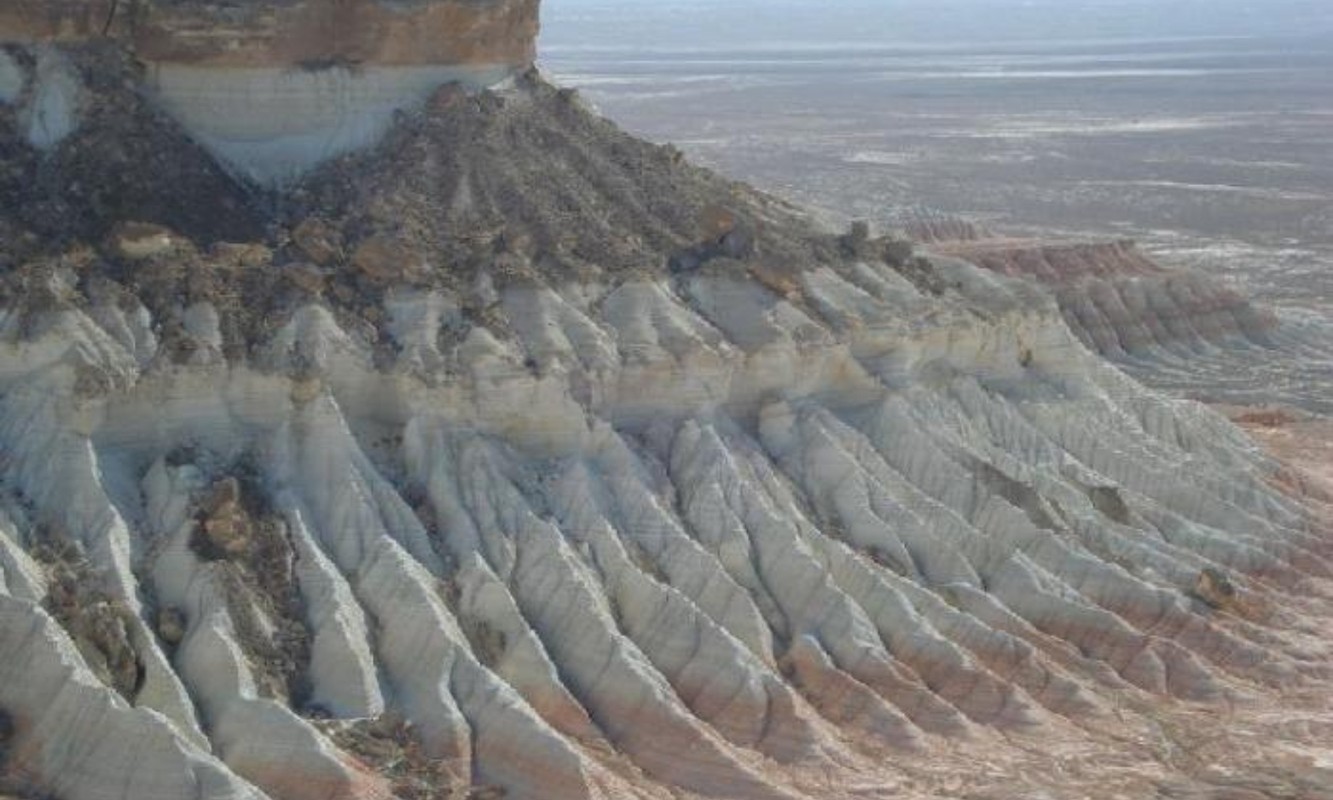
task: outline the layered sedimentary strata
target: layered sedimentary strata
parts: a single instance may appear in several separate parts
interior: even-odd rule
[[[443,97],[366,157],[329,166],[307,180],[299,224],[269,243],[195,245],[187,235],[148,223],[120,226],[90,247],[32,248],[11,276],[0,351],[0,437],[5,445],[0,707],[13,725],[3,767],[12,780],[68,798],[409,797],[423,786],[499,791],[516,798],[941,796],[956,788],[1061,795],[1109,785],[1127,793],[1224,791],[1251,786],[1256,773],[1315,788],[1330,777],[1318,761],[1273,767],[1281,752],[1236,746],[1236,773],[1165,759],[1152,731],[1169,724],[1173,746],[1204,746],[1190,726],[1232,707],[1234,736],[1273,735],[1260,707],[1323,690],[1328,660],[1319,636],[1329,573],[1326,522],[1282,489],[1282,468],[1207,408],[1149,392],[1088,350],[1041,288],[953,258],[909,259],[876,239],[819,235],[791,210],[622,137],[553,89],[529,79],[500,94]],[[471,205],[440,203],[455,229],[489,243],[451,270],[435,259],[452,251],[391,187],[417,199],[453,169],[399,182],[391,152],[410,141],[410,163],[430,165],[459,130],[472,130]],[[568,206],[534,197],[493,230],[516,189],[567,169],[564,154],[586,153],[575,209],[625,206],[615,229],[636,237],[601,266],[588,229],[557,235]],[[50,552],[70,553],[115,612],[132,680],[97,666],[98,632],[61,616]],[[1288,740],[1318,742],[1320,701],[1301,700],[1308,730]],[[519,169],[487,145],[493,135],[518,144],[527,158]],[[1230,585],[1234,606],[1200,594],[1201,576]],[[642,174],[664,187],[651,201],[631,189]],[[358,218],[357,197],[379,210]],[[757,231],[746,249],[732,233]]]
[[[1057,243],[992,239],[934,245],[938,251],[958,256],[1000,274],[1033,280],[1054,291],[1069,324],[1087,344],[1102,354],[1119,359],[1168,352],[1196,351],[1209,346],[1224,344],[1229,337],[1264,344],[1278,324],[1275,316],[1250,302],[1233,288],[1200,273],[1164,269],[1150,260],[1130,241],[1094,243]]]
[[[1072,243],[990,237],[932,241],[931,250],[959,257],[1000,274],[1031,280],[1053,291],[1068,325],[1087,346],[1115,361],[1148,384],[1214,401],[1251,405],[1283,403],[1325,413],[1331,410],[1327,386],[1333,375],[1327,365],[1333,350],[1333,328],[1316,316],[1287,312],[1281,314],[1255,303],[1221,279],[1200,271],[1163,268],[1128,241]]]
[[[944,279],[960,288],[942,301],[919,293],[885,264],[852,263],[801,272],[799,299],[783,298],[740,274],[634,279],[615,285],[519,285],[500,290],[495,312],[513,327],[509,336],[478,326],[442,347],[443,316],[413,310],[450,307],[449,296],[406,288],[385,298],[398,358],[377,370],[368,344],[315,303],[297,306],[252,364],[172,364],[150,333],[154,319],[143,307],[49,310],[22,336],[15,311],[5,316],[3,437],[7,448],[2,707],[18,724],[7,767],[66,797],[184,798],[189,780],[213,797],[381,797],[393,790],[312,721],[400,713],[445,782],[505,787],[509,797],[657,797],[667,786],[716,797],[852,796],[836,787],[892,779],[896,769],[863,752],[900,753],[904,766],[948,743],[1060,732],[1101,754],[1115,748],[1095,732],[1123,697],[1164,705],[1298,687],[1318,675],[1309,653],[1262,620],[1222,615],[1192,596],[1201,569],[1221,570],[1247,595],[1283,606],[1283,591],[1311,591],[1329,574],[1324,538],[1302,506],[1269,485],[1277,469],[1219,416],[1145,391],[1085,351],[1054,310],[1017,286],[956,262],[939,263]],[[125,698],[95,677],[42,606],[49,597],[41,566],[24,553],[54,538],[85,553],[106,592],[127,606],[143,682]],[[303,696],[266,692],[258,653],[282,646],[279,610],[264,602],[247,570],[258,533],[216,551],[200,539],[218,530],[217,481],[241,474],[280,524],[309,651]],[[807,782],[831,771],[841,777],[819,790]],[[154,626],[170,608],[182,629]],[[1209,780],[1146,765],[1187,783]]]
[[[89,101],[61,47],[76,47],[109,41],[129,47],[146,70],[142,83],[156,103],[237,173],[267,185],[290,180],[320,162],[375,142],[388,128],[395,112],[418,106],[437,86],[454,81],[474,89],[494,84],[533,64],[538,23],[538,0],[399,2],[384,0],[213,3],[197,2],[148,3],[106,0],[66,0],[31,2],[12,0],[0,9],[0,41],[24,46],[22,59],[0,53],[0,97],[24,94],[25,113],[35,118],[29,135],[34,144],[50,148],[78,126],[80,106]]]
[[[55,43],[79,43],[105,37],[127,45],[146,61],[220,67],[286,66],[336,61],[351,64],[416,65],[502,63],[518,66],[530,64],[536,54],[537,0],[282,0],[278,2],[255,0],[221,3],[193,0],[142,2],[115,0],[10,0],[0,12],[0,24],[10,40]]]
[[[0,558],[0,791],[94,800],[423,798],[743,798],[1327,796],[1331,604],[1328,519],[1322,501],[1220,415],[1144,388],[1088,347],[1100,341],[1049,287],[1168,278],[1121,246],[1002,255],[986,269],[954,255],[921,256],[858,225],[844,235],[823,232],[797,209],[684,163],[677,151],[634,141],[528,70],[490,91],[433,86],[370,146],[310,169],[259,202],[235,177],[240,159],[163,92],[165,71],[150,67],[141,92],[124,53],[50,44],[6,50],[0,68]],[[205,81],[180,91],[194,103],[265,50],[310,3],[127,5],[104,34]],[[69,3],[23,19],[27,37],[87,39],[94,21]],[[368,15],[493,14],[525,3],[341,3]],[[328,57],[370,57],[394,70],[421,67],[366,39]],[[445,39],[413,51],[431,63],[473,64]],[[236,134],[284,144],[296,141],[262,126]],[[1161,337],[1136,351],[1146,365],[1172,343]],[[526,59],[481,47],[509,70]],[[934,238],[981,232],[937,223]],[[172,48],[145,36],[172,23]]]

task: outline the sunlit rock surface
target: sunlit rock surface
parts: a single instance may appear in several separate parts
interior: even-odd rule
[[[874,775],[886,768],[866,751],[917,758],[943,745],[1062,733],[1110,753],[1096,729],[1125,701],[1171,706],[1298,689],[1328,667],[1281,632],[1285,596],[1307,594],[1329,574],[1325,543],[1311,513],[1270,484],[1278,466],[1216,414],[1145,391],[1084,348],[1050,303],[1017,284],[955,261],[938,267],[957,292],[942,300],[923,295],[882,263],[804,271],[798,300],[782,299],[744,278],[636,279],[613,286],[514,287],[500,293],[516,334],[500,338],[478,329],[441,351],[437,316],[421,313],[399,323],[400,359],[377,371],[364,345],[316,304],[295,309],[254,364],[172,365],[81,310],[48,312],[35,335],[0,350],[9,520],[4,533],[3,709],[19,722],[10,762],[65,797],[179,798],[188,780],[206,797],[374,797],[388,791],[309,717],[359,718],[390,708],[410,721],[453,781],[506,787],[512,797],[623,797],[675,787],[717,797],[843,796],[839,779],[819,790],[792,775]],[[199,552],[207,487],[244,466],[283,528],[306,637],[305,696],[268,697],[256,687],[253,637],[271,637],[278,624],[232,575],[232,561]],[[91,576],[138,621],[178,608],[185,630],[172,644],[136,621],[133,646],[146,676],[127,698],[89,674],[67,636],[43,610],[42,568],[24,553],[40,544],[55,526],[87,555]],[[1219,614],[1190,595],[1203,568],[1214,567],[1275,608],[1255,619]],[[85,372],[101,373],[113,390],[88,394],[75,386]],[[441,302],[400,292],[396,307]]]
[[[677,151],[633,140],[527,69],[485,92],[454,69],[517,71],[529,60],[534,7],[524,3],[345,3],[369,36],[312,55],[293,18],[328,7],[309,3],[153,5],[133,24],[98,3],[5,4],[0,23],[24,43],[0,57],[0,792],[83,800],[418,798],[440,796],[555,798],[1327,797],[1333,781],[1328,484],[1269,453],[1210,408],[1147,388],[1128,375],[1179,374],[1242,341],[1292,360],[1281,325],[1199,277],[1162,271],[1127,246],[1000,246],[970,226],[932,220],[930,258],[864,230],[823,232],[800,210],[685,163]],[[396,40],[392,22],[452,13],[442,38]],[[374,136],[361,137],[364,108],[421,91]],[[260,196],[235,176],[272,146],[274,187]],[[303,121],[331,112],[333,96],[351,98],[348,112],[310,148]],[[103,31],[149,64],[137,75],[106,45],[76,44]]]
[[[955,255],[998,273],[1035,281],[1053,290],[1067,324],[1086,345],[1111,359],[1148,385],[1215,402],[1249,405],[1283,404],[1326,414],[1333,412],[1333,327],[1326,318],[1289,309],[1275,311],[1254,303],[1220,278],[1200,271],[1166,269],[1156,264],[1131,242],[1068,243],[1005,239],[939,224],[919,229],[934,251]]]

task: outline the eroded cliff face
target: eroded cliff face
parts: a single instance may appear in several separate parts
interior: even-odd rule
[[[75,800],[335,800],[439,797],[584,798],[1317,797],[1333,782],[1326,744],[1331,723],[1329,497],[1204,406],[1147,390],[1095,352],[1060,293],[1096,281],[1156,281],[1166,273],[1122,246],[942,252],[959,231],[979,249],[985,232],[935,223],[933,256],[864,229],[827,233],[798,209],[686,163],[674,149],[633,140],[530,71],[487,90],[437,84],[365,148],[313,164],[258,202],[226,155],[154,92],[135,92],[124,54],[42,48],[7,51],[19,88],[0,104],[0,745],[0,790]],[[73,73],[85,115],[56,143],[31,137],[42,58]],[[1171,330],[1182,336],[1226,327],[1185,303]],[[1140,366],[1167,362],[1176,340],[1163,335],[1134,350]],[[1144,315],[1105,315],[1115,341],[1134,342]]]
[[[538,21],[538,0],[245,0],[225,4],[200,0],[8,0],[0,10],[0,33],[9,41],[35,43],[79,43],[108,37],[131,47],[145,62],[220,67],[293,67],[329,64],[397,66],[421,65],[506,64],[521,70],[534,61]]]
[[[92,101],[75,65],[60,50],[110,42],[129,48],[147,72],[139,79],[144,90],[175,120],[240,176],[268,185],[289,181],[321,162],[373,143],[388,130],[393,113],[419,106],[434,88],[453,81],[474,89],[493,85],[533,65],[538,24],[538,0],[437,0],[409,2],[382,0],[312,0],[232,3],[103,1],[10,2],[0,9],[0,42],[12,42],[25,48],[0,57],[0,96],[18,96],[35,122],[30,135],[34,144],[51,148],[78,126],[82,107]]]
[[[1035,281],[1053,292],[1068,326],[1084,343],[1150,385],[1213,402],[1257,406],[1279,404],[1327,415],[1333,410],[1327,365],[1333,350],[1333,338],[1323,320],[1278,316],[1214,275],[1199,271],[1162,268],[1129,241],[1082,243],[1013,239],[983,234],[965,226],[942,224],[919,230],[933,251],[958,257],[1000,274]]]

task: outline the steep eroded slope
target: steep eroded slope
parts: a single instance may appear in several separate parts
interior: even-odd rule
[[[519,71],[487,92],[446,86],[402,112],[380,143],[326,162],[282,187],[256,188],[222,167],[150,105],[118,122],[182,155],[178,176],[203,176],[264,230],[252,236],[174,213],[168,198],[201,190],[169,176],[151,202],[70,165],[111,127],[93,111],[52,151],[32,144],[12,110],[0,119],[6,164],[94,181],[121,201],[93,204],[70,181],[52,183],[35,201],[71,210],[68,228],[45,230],[59,215],[30,216],[26,181],[10,181],[0,223],[6,291],[0,333],[0,790],[90,799],[486,797],[532,798],[1325,797],[1333,776],[1328,760],[1331,611],[1327,500],[1208,408],[1147,390],[1085,346],[1094,341],[1042,287],[949,257],[920,258],[893,240],[823,233],[797,210],[628,137],[534,74]]]

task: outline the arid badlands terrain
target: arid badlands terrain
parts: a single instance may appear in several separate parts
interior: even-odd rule
[[[1320,799],[1333,797],[1333,481],[1320,438],[1329,432],[1311,381],[1274,382],[1268,405],[1205,406],[1171,388],[1241,367],[1318,372],[1332,351],[1322,339],[1206,274],[1162,268],[1128,242],[1061,242],[996,235],[956,218],[913,211],[893,233],[858,224],[831,230],[801,208],[693,165],[678,149],[633,139],[536,70],[537,0],[0,0],[0,797],[75,800],[647,799],[1060,798]]]

